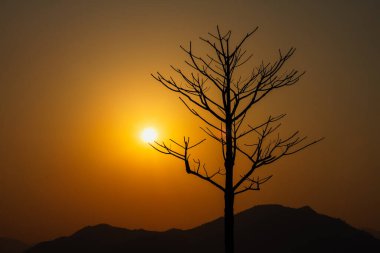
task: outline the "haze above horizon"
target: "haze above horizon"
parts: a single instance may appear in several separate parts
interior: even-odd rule
[[[181,163],[156,152],[139,138],[144,127],[153,127],[158,133],[157,140],[180,139],[187,135],[196,140],[206,138],[198,126],[202,124],[190,114],[177,98],[152,79],[150,74],[159,71],[170,74],[170,64],[184,68],[186,55],[178,47],[193,42],[193,49],[203,53],[205,48],[198,38],[214,31],[217,24],[224,30],[231,30],[236,40],[258,25],[259,29],[246,48],[254,55],[250,67],[259,62],[273,60],[281,47],[284,51],[292,46],[298,48],[288,67],[307,71],[295,87],[277,91],[256,109],[251,121],[270,115],[287,114],[282,131],[298,130],[311,137],[327,137],[324,141],[259,173],[274,176],[260,191],[239,196],[236,201],[236,212],[258,204],[276,203],[294,207],[309,205],[319,212],[338,217],[359,228],[366,227],[380,230],[380,194],[379,125],[380,78],[378,73],[380,50],[380,21],[378,17],[379,1],[359,1],[307,2],[293,1],[151,1],[79,1],[74,2],[58,1],[0,1],[0,8],[0,132],[0,235],[30,242],[46,240],[72,232],[86,225],[104,223],[122,227],[163,230],[174,227],[186,229],[222,216],[223,197],[215,188],[186,174]],[[221,160],[213,155],[215,146],[209,138],[195,153],[210,166],[218,167]]]

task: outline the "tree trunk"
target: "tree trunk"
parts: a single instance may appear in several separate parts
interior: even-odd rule
[[[225,181],[225,213],[224,217],[225,243],[225,253],[234,253],[234,194],[233,183],[234,161],[235,159],[233,151],[233,121],[232,119],[233,115],[231,112],[231,83],[229,55],[229,49],[227,43],[227,53],[226,70],[225,74],[226,78],[226,82],[225,101],[226,101],[225,108],[226,117],[225,120],[226,136],[225,140],[226,142],[225,167],[226,174]]]
[[[225,253],[234,253],[234,208],[233,210],[234,204],[234,196],[233,189],[229,189],[228,191],[226,188],[225,195],[225,203],[224,224],[224,231],[225,239],[224,237],[225,249]]]

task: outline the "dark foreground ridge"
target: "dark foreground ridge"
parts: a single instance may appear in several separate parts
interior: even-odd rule
[[[277,205],[260,205],[235,215],[236,253],[261,252],[269,253],[306,252],[310,253],[343,252],[380,252],[380,240],[376,239],[366,232],[354,228],[341,220],[322,215],[317,213],[309,207],[304,207],[296,209]],[[86,227],[70,236],[38,244],[25,252],[29,253],[119,253],[123,252],[144,253],[164,252],[169,253],[198,253],[223,252],[223,220],[220,218],[189,230],[180,230],[174,229],[163,232],[156,232],[141,230],[131,230],[113,227],[105,224]]]
[[[18,253],[23,252],[31,245],[27,245],[26,243],[13,239],[8,238],[0,237],[0,253]]]

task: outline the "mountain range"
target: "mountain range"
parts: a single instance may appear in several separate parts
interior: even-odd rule
[[[291,208],[278,205],[260,205],[236,214],[235,221],[236,253],[247,253],[256,252],[275,253],[302,252],[315,253],[360,252],[365,253],[374,252],[380,252],[380,241],[366,232],[355,228],[349,225],[342,220],[319,214],[307,206],[300,208]],[[115,227],[105,224],[86,227],[69,236],[36,244],[24,252],[29,253],[119,253],[123,252],[142,253],[162,252],[167,253],[198,253],[223,252],[223,217],[189,230],[172,229],[164,232],[158,232],[142,230],[132,230]]]
[[[8,238],[0,237],[0,253],[17,253],[24,252],[29,246],[29,245],[23,242],[13,239]]]

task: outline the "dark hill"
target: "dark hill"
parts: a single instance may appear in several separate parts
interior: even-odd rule
[[[0,253],[20,253],[25,251],[31,245],[27,245],[27,244],[17,240],[8,238],[0,237]]]
[[[254,207],[236,215],[235,225],[236,243],[236,253],[261,252],[269,253],[280,252],[308,252],[313,253],[346,252],[380,252],[380,241],[365,232],[352,227],[340,220],[316,213],[309,207],[304,207],[297,209],[285,207],[278,205],[265,205]],[[117,228],[103,224],[84,228],[68,237],[64,237],[51,241],[38,244],[27,251],[27,253],[75,253],[79,252],[94,253],[117,253],[121,252],[146,253],[156,252],[175,253],[190,253],[223,252],[223,218],[219,219],[189,230],[180,230],[174,229],[163,232],[156,232],[141,230],[132,230]]]
[[[374,230],[375,229],[364,228],[363,230],[367,232],[376,238],[380,240],[380,231]]]

